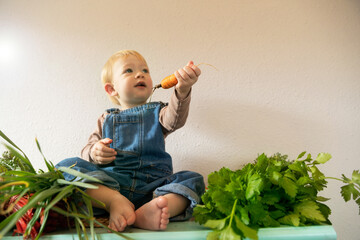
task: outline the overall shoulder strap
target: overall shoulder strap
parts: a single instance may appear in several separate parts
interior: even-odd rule
[[[116,108],[109,108],[111,109],[107,109],[106,112],[110,114],[111,113],[119,113],[120,111],[120,109]]]

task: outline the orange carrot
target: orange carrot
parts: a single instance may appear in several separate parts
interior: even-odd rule
[[[162,80],[160,84],[156,85],[154,88],[154,90],[158,88],[168,89],[174,86],[178,83],[178,81],[175,76],[175,74],[173,74],[166,77]],[[216,69],[213,65],[205,63],[201,63],[195,66],[198,66],[203,64],[208,65],[214,67]]]
[[[160,84],[156,85],[155,88],[158,88],[162,87],[163,89],[167,89],[172,87],[175,86],[178,82],[177,77],[176,79],[175,74],[171,74],[173,75],[170,75],[163,79]]]

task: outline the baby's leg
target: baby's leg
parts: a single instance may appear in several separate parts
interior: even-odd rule
[[[104,203],[105,207],[93,201],[93,206],[97,207],[102,208],[108,211],[110,215],[109,222],[109,228],[115,231],[124,231],[126,226],[134,224],[135,218],[134,205],[125,197],[118,192],[102,185],[94,184],[98,186],[98,189],[87,189],[86,193],[95,199]]]
[[[112,229],[116,231],[123,231],[127,225],[132,225],[135,221],[135,217],[134,206],[128,199],[123,196],[118,192],[102,185],[92,183],[94,185],[96,185],[100,188],[96,189],[87,189],[86,191],[91,197],[104,203],[105,203],[105,207],[101,205],[94,201],[92,202],[93,206],[105,209],[110,213],[109,226]],[[80,172],[88,174],[97,178],[105,182],[107,186],[114,187],[114,188],[119,187],[118,181],[114,179],[106,174],[99,166],[79,158],[69,158],[62,161],[56,165],[56,168],[61,167],[68,167],[73,166],[73,170],[74,169]],[[71,180],[75,177],[70,174],[64,173],[65,180]]]
[[[170,193],[163,196],[158,197],[145,204],[135,211],[136,217],[134,226],[144,229],[153,230],[165,230],[169,222],[169,218],[178,215],[184,211],[188,207],[189,203],[188,199],[182,196],[177,194]]]
[[[168,206],[169,210],[170,218],[178,215],[184,212],[189,205],[190,203],[190,201],[186,198],[181,195],[173,193],[171,193],[164,195],[168,200]]]

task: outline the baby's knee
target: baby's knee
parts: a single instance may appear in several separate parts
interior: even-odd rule
[[[204,177],[200,174],[196,172],[190,171],[182,171],[177,173],[179,181],[179,183],[181,183],[189,187],[194,190],[200,195],[205,191],[205,186]]]
[[[56,168],[61,167],[73,167],[84,168],[88,168],[88,166],[93,165],[93,164],[85,160],[78,157],[74,157],[72,158],[68,158],[61,161],[57,164],[55,166]]]
[[[55,165],[56,168],[61,167],[69,167],[81,161],[79,160],[85,161],[77,157],[72,157],[74,158],[68,158],[61,161]]]

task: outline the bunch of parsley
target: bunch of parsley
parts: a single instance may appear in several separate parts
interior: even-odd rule
[[[207,239],[237,239],[245,237],[258,240],[257,229],[261,227],[276,227],[281,225],[304,226],[308,225],[331,224],[328,218],[331,212],[330,208],[323,203],[330,199],[318,196],[318,192],[325,188],[329,178],[339,180],[346,184],[341,189],[341,193],[345,201],[349,201],[352,196],[360,208],[360,174],[358,170],[353,172],[351,180],[343,175],[342,179],[327,177],[318,169],[317,165],[322,164],[331,159],[331,155],[327,153],[321,153],[313,160],[310,153],[304,158],[306,152],[302,152],[295,161],[290,161],[286,155],[276,154],[270,157],[263,154],[259,156],[254,163],[249,163],[239,170],[233,171],[227,168],[223,168],[210,174],[208,178],[208,189],[202,197],[203,205],[198,205],[194,210],[194,216],[196,221],[215,230],[208,235]]]

